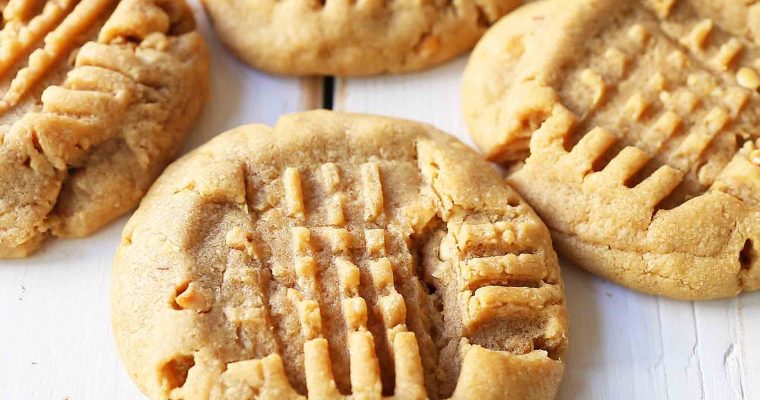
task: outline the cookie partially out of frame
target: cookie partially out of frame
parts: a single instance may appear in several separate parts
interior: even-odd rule
[[[48,0],[12,0],[1,3],[3,25],[0,35],[0,258],[23,257],[40,247],[46,236],[78,237],[87,235],[134,207],[161,170],[175,155],[204,103],[208,90],[208,58],[203,40],[194,30],[193,15],[183,0]]]
[[[464,111],[471,133],[488,158],[513,168],[508,179],[550,226],[559,253],[593,272],[639,291],[684,299],[724,298],[760,288],[760,113],[760,37],[756,36],[760,6],[730,1],[682,1],[544,0],[521,8],[498,23],[474,49],[464,76]]]
[[[486,162],[461,143],[428,125],[379,117],[316,111],[282,117],[274,128],[253,124],[225,133],[170,166],[157,181],[127,225],[114,265],[112,299],[113,327],[119,351],[133,380],[152,399],[295,399],[383,398],[412,399],[552,399],[561,380],[567,325],[563,288],[549,233],[537,216]]]
[[[423,69],[447,60],[470,49],[490,25],[503,15],[521,4],[523,0],[476,0],[419,2],[410,0],[283,0],[204,0],[205,6],[222,41],[241,59],[252,66],[272,73],[292,75],[363,75],[383,73],[395,73]]]

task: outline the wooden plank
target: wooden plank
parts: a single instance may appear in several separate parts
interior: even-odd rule
[[[741,343],[738,328],[738,299],[730,299],[708,302],[694,303],[698,337],[697,351],[702,367],[702,380],[704,387],[704,398],[711,399],[740,399],[747,398],[743,387],[750,376],[744,376],[746,359],[746,353],[742,354],[746,347]],[[757,335],[752,339],[757,347]],[[753,380],[757,380],[760,375],[755,375]]]
[[[738,340],[741,350],[741,357],[743,361],[742,380],[744,399],[760,399],[760,355],[760,339],[758,338],[760,331],[760,292],[741,296],[738,300],[737,314],[738,326]]]
[[[117,356],[111,334],[109,308],[110,275],[112,258],[127,217],[123,217],[91,237],[79,240],[51,240],[39,253],[27,259],[0,262],[0,313],[3,317],[0,336],[0,399],[138,399],[145,398],[131,381]],[[198,3],[194,0],[192,4],[199,20],[200,30],[208,41],[212,58],[213,98],[207,105],[185,149],[195,147],[221,132],[245,123],[258,122],[273,124],[281,114],[321,105],[321,79],[296,79],[273,77],[251,70],[233,58],[214,37]]]
[[[571,322],[570,348],[566,357],[567,367],[559,398],[565,399],[697,399],[701,398],[722,399],[760,398],[760,293],[742,295],[737,299],[712,302],[685,302],[639,294],[594,276],[566,262],[562,262]],[[428,122],[456,136],[468,144],[473,144],[466,132],[460,109],[460,76],[466,61],[464,57],[430,71],[408,75],[338,80],[335,95],[335,108],[339,110],[381,114]]]
[[[667,374],[669,393],[675,398],[679,397],[693,399],[704,398],[704,386],[702,368],[702,362],[698,348],[699,340],[694,302],[682,302],[665,299],[660,299],[659,315],[661,322],[661,335],[663,346],[668,353],[668,357],[664,357],[663,361]]]
[[[566,375],[561,388],[559,399],[609,399],[614,398],[667,399],[667,387],[666,373],[662,361],[664,354],[660,333],[657,309],[657,299],[627,290],[615,284],[597,277],[567,262],[561,261],[563,277],[565,281],[568,309],[570,316],[570,348],[565,360],[567,364]]]
[[[430,123],[456,136],[466,143],[472,145],[472,141],[467,134],[461,114],[460,89],[461,74],[467,58],[461,57],[435,69],[404,75],[354,79],[336,78],[334,109],[356,112],[381,114]]]
[[[273,125],[281,114],[302,110],[320,108],[322,104],[322,78],[294,78],[274,76],[252,69],[232,56],[211,30],[210,23],[197,0],[191,0],[202,32],[209,45],[212,67],[212,96],[186,147],[187,149],[194,148],[222,132],[245,124],[258,123]]]
[[[131,382],[119,362],[110,333],[109,302],[110,274],[112,255],[126,219],[122,218],[91,238],[80,240],[54,240],[33,258],[17,261],[4,261],[0,269],[0,312],[4,319],[3,328],[0,333],[0,398],[19,399],[107,398],[116,399],[139,399],[139,390]]]

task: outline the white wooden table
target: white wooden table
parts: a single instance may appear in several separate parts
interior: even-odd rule
[[[680,302],[638,294],[593,276],[569,264],[562,263],[571,322],[571,348],[566,357],[567,367],[559,398],[570,399],[760,399],[760,293],[746,294],[731,300],[694,303]],[[39,399],[144,399],[120,364],[110,333],[109,296],[111,262],[126,216],[89,238],[80,240],[51,240],[41,252],[26,260],[0,261],[0,399]],[[186,148],[194,148],[219,133],[242,124],[255,122],[274,123],[280,114],[323,106],[322,79],[275,78],[246,68],[227,53],[211,33],[207,21],[194,2],[203,33],[207,37],[213,60],[213,99],[206,108]],[[469,143],[460,110],[460,76],[467,57],[463,57],[433,70],[410,75],[359,79],[337,79],[332,100],[335,109],[403,117],[431,123]]]

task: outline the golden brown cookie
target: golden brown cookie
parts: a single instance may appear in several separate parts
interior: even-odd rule
[[[314,399],[365,398],[552,399],[562,376],[567,322],[560,271],[547,228],[493,168],[463,144],[428,125],[380,117],[317,111],[283,116],[274,128],[251,124],[223,134],[170,166],[154,185],[126,227],[115,261],[112,296],[113,327],[119,351],[132,377],[150,398],[197,399]]]
[[[383,73],[395,73],[423,69],[445,61],[470,49],[489,26],[503,15],[521,4],[523,0],[478,0],[417,2],[410,0],[385,1],[381,0],[204,0],[205,6],[222,41],[241,59],[252,66],[272,73],[292,75],[363,75]]]
[[[3,25],[0,35],[0,258],[22,257],[39,248],[46,236],[78,237],[87,235],[134,207],[161,170],[176,154],[208,95],[208,54],[202,39],[195,31],[192,13],[183,0],[48,0],[11,0],[1,3]]]
[[[760,133],[760,39],[754,34],[760,9],[745,2],[688,0],[681,1],[545,0],[525,6],[498,23],[474,49],[464,76],[464,111],[471,133],[488,158],[512,168],[508,181],[534,206],[551,230],[559,253],[593,272],[639,291],[684,299],[705,299],[725,297],[760,288]]]

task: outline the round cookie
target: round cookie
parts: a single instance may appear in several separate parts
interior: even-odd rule
[[[538,212],[550,228],[559,254],[593,272],[638,291],[684,299],[724,298],[760,288],[760,133],[760,74],[760,46],[752,30],[760,8],[734,2],[676,1],[544,0],[520,8],[494,26],[474,49],[463,78],[464,112],[471,134],[489,158],[510,168],[509,182]]]
[[[327,1],[309,0],[204,0],[204,4],[222,41],[241,59],[252,66],[271,73],[293,75],[362,75],[405,72],[426,68],[445,61],[470,49],[491,24],[520,4],[523,0],[466,0],[454,2],[438,1],[421,3],[409,0],[384,1],[380,0],[331,0]]]
[[[150,398],[200,399],[297,398],[411,398],[548,399],[554,396],[562,376],[567,324],[563,287],[549,233],[541,221],[490,165],[461,143],[428,125],[381,117],[314,111],[282,117],[274,128],[251,124],[223,134],[171,165],[157,181],[125,228],[113,271],[112,312],[115,340],[131,377]]]
[[[0,258],[23,257],[40,247],[46,236],[79,237],[87,235],[134,207],[156,177],[177,152],[207,97],[209,81],[208,56],[203,39],[195,32],[192,13],[183,0],[51,0],[42,5],[33,0],[0,1],[4,24],[0,36]]]

